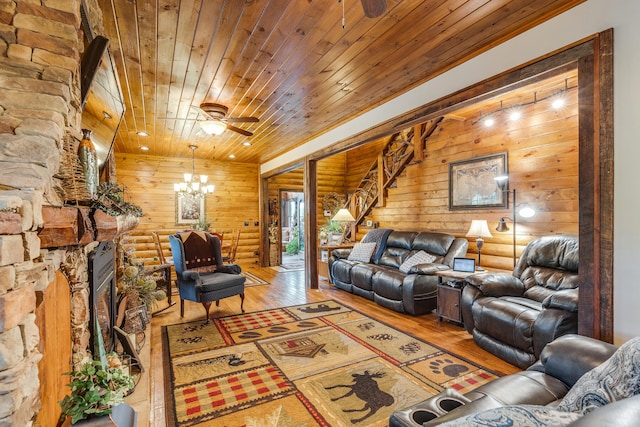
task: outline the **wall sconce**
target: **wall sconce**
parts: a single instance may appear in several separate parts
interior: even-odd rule
[[[468,237],[476,237],[476,243],[478,251],[478,265],[476,269],[478,271],[485,271],[481,266],[481,250],[483,246],[484,242],[483,238],[489,238],[493,237],[488,229],[488,225],[486,220],[472,220],[471,225],[466,235]]]
[[[506,217],[501,217],[495,230],[499,232],[504,232],[510,230],[506,223],[508,221],[513,222],[513,266],[516,267],[516,236],[517,214],[525,218],[531,217],[535,215],[535,210],[527,203],[523,203],[519,211],[517,211],[516,189],[511,190],[512,196],[512,202],[513,216],[512,218]],[[504,193],[508,195],[509,192],[508,187],[508,175],[502,175],[494,178],[499,189]]]

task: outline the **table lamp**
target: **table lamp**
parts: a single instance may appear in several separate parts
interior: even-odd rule
[[[342,235],[344,240],[346,228],[350,223],[354,223],[355,219],[347,208],[341,208],[331,220],[339,222],[342,228]]]
[[[478,271],[485,271],[481,266],[481,250],[483,246],[484,242],[483,238],[489,238],[493,237],[489,230],[488,225],[486,220],[472,220],[471,225],[466,235],[468,237],[476,237],[476,243],[478,251],[478,267],[475,269]]]

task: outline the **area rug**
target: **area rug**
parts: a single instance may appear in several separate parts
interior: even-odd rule
[[[306,268],[305,267],[304,263],[299,263],[295,264],[289,264],[277,266],[272,266],[269,268],[273,269],[278,272],[287,272],[298,271],[302,271]]]
[[[165,371],[167,423],[171,426],[272,426],[276,427],[315,426],[386,426],[390,415],[395,411],[416,404],[449,387],[464,393],[497,378],[497,374],[429,343],[407,334],[335,301],[319,302],[218,318],[207,324],[201,321],[164,326]]]
[[[245,278],[246,276],[245,286],[252,286],[267,285],[270,283],[252,273],[246,271],[242,271],[241,273]]]

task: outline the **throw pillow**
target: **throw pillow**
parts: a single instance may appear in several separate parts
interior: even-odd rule
[[[574,385],[565,396],[558,406],[559,409],[585,414],[593,410],[611,403],[640,393],[640,336],[626,342],[606,361],[584,374]]]
[[[436,257],[423,251],[419,251],[402,263],[402,264],[399,268],[400,271],[406,274],[415,265],[431,263],[436,260]]]
[[[353,248],[348,257],[348,261],[356,261],[366,263],[370,262],[371,257],[376,246],[376,242],[364,243],[360,242],[355,244]]]

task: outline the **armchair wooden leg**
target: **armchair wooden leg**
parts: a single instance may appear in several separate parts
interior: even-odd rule
[[[206,311],[206,323],[210,322],[209,321],[209,312],[211,304],[211,302],[202,302],[203,305]]]
[[[180,314],[181,318],[184,317],[184,300],[182,299],[180,299]]]
[[[245,297],[244,293],[242,293],[240,294],[241,300],[241,310],[244,314],[245,311],[243,307]]]
[[[219,300],[216,300],[216,305],[218,308],[220,304]]]

